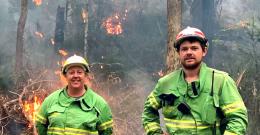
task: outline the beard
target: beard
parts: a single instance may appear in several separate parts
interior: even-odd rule
[[[200,65],[202,61],[196,61],[192,64],[188,64],[184,61],[181,62],[181,63],[184,69],[185,68],[187,70],[192,70],[197,69]]]

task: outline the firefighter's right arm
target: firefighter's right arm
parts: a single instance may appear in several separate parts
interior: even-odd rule
[[[47,135],[47,131],[48,123],[47,114],[46,110],[47,110],[46,102],[43,102],[37,114],[36,115],[36,120],[35,124],[36,122],[36,126],[38,134],[39,135]]]
[[[157,84],[156,88],[151,92],[146,101],[144,106],[144,110],[142,116],[142,120],[145,131],[147,135],[159,135],[163,134],[163,132],[160,126],[160,122],[159,113],[158,111],[161,107],[161,102],[159,97],[158,96],[158,92],[157,92],[159,85]]]

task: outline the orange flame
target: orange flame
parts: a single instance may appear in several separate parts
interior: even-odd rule
[[[239,22],[235,24],[231,24],[225,27],[227,28],[225,30],[237,29],[241,28],[245,28],[249,26],[249,22],[245,20],[240,20]]]
[[[44,34],[40,32],[36,31],[35,34],[37,36],[40,38],[43,38],[44,36]]]
[[[159,76],[162,77],[164,76],[163,70],[161,69],[158,73]]]
[[[23,111],[26,117],[29,121],[30,122],[29,126],[30,128],[33,124],[34,125],[36,118],[35,120],[35,116],[41,105],[42,101],[43,100],[41,100],[36,96],[34,96],[33,101],[25,101],[23,105]]]
[[[50,41],[52,45],[55,45],[55,41],[54,38],[51,38]]]
[[[69,53],[64,50],[59,50],[59,53],[63,56],[67,56],[68,54]]]
[[[33,0],[33,2],[34,2],[36,6],[40,6],[42,4],[42,0]]]
[[[88,11],[87,13],[86,9],[82,9],[82,15],[81,13],[84,24],[85,22],[86,24],[86,20],[88,19]]]
[[[122,12],[121,16],[119,13],[115,13],[115,14],[105,19],[105,20],[102,24],[102,25],[106,30],[107,34],[112,35],[118,35],[122,33],[123,32],[122,21],[125,21],[127,16],[128,11],[126,8],[123,14]]]
[[[60,80],[60,83],[63,85],[61,86],[66,86],[67,85],[67,81],[65,77],[63,76],[62,72],[57,70],[56,72],[55,70],[55,74],[59,76]]]
[[[102,25],[106,30],[107,34],[112,35],[118,35],[122,33],[123,32],[121,20],[119,15],[117,14],[116,14],[112,16],[107,18],[103,23]]]

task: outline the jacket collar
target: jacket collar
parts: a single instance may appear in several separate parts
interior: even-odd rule
[[[205,84],[207,77],[208,69],[209,69],[205,63],[203,61],[200,66],[199,77],[199,81],[198,79],[200,86],[200,88],[202,91]],[[184,72],[182,68],[181,71],[179,75],[178,84],[178,88],[179,92],[183,95],[186,94],[187,86],[187,82],[184,77]]]
[[[58,101],[60,105],[65,107],[69,107],[72,102],[80,102],[80,105],[81,109],[85,111],[90,110],[92,109],[95,103],[94,93],[91,89],[86,86],[85,85],[85,89],[86,91],[82,97],[78,98],[74,98],[69,96],[67,92],[67,87],[63,88],[60,93],[59,95],[59,99],[58,100],[60,101]]]

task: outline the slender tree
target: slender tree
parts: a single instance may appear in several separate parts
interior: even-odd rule
[[[182,11],[182,0],[168,0],[167,3],[167,9],[168,27],[168,35],[167,48],[166,65],[166,73],[169,73],[177,68],[179,64],[177,57],[177,53],[174,48],[173,46],[175,38],[177,34],[181,29]]]
[[[89,13],[88,7],[89,3],[88,5],[88,0],[87,1],[83,8],[82,9],[82,17],[84,24],[84,57],[87,58],[88,54],[88,48],[89,50],[88,42],[87,37],[88,39],[88,23],[89,23],[88,19]]]
[[[28,0],[21,0],[21,7],[20,16],[17,29],[17,33],[16,46],[16,63],[15,70],[17,74],[21,68],[22,70],[23,66],[23,55],[24,39],[24,30],[26,22],[28,9]]]

